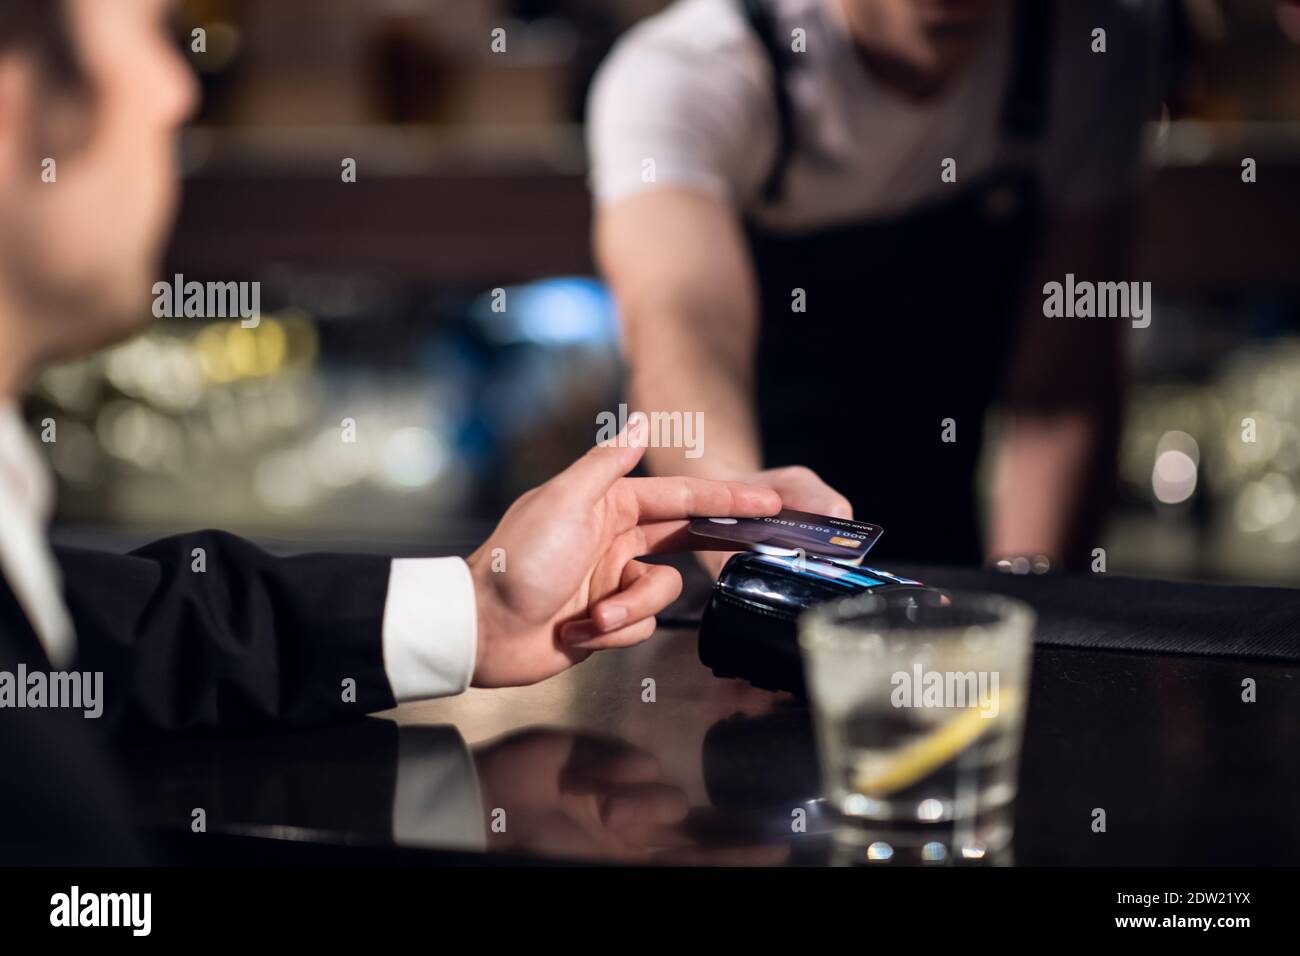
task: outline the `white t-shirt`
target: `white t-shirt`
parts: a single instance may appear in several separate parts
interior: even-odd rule
[[[839,0],[765,0],[783,40],[804,29],[807,52],[790,53],[789,88],[796,135],[778,203],[766,205],[760,196],[776,157],[779,133],[769,62],[737,0],[681,0],[627,32],[600,69],[587,106],[592,189],[599,204],[608,204],[659,185],[685,186],[717,196],[771,230],[791,232],[897,214],[976,179],[993,167],[1001,141],[1000,122],[1010,64],[1015,3],[1008,1],[979,51],[937,97],[918,104],[880,86],[864,65],[849,34]],[[1155,104],[1159,63],[1159,5],[1153,0],[1101,0],[1086,3],[1031,0],[1056,3],[1047,129],[1036,156],[1049,207],[1076,208],[1097,204],[1123,191],[1137,175],[1143,122]],[[941,166],[945,158],[956,159],[957,185],[941,181]],[[1105,29],[1105,53],[1092,53],[1095,28]]]

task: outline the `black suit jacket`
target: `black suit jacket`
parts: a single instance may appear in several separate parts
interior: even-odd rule
[[[232,535],[210,531],[171,537],[124,555],[58,548],[67,601],[77,632],[78,654],[70,669],[103,672],[104,716],[88,721],[79,710],[0,708],[0,863],[121,863],[141,860],[105,741],[108,735],[322,724],[354,718],[395,705],[382,662],[382,622],[390,562],[387,558],[353,555],[305,555],[280,559]],[[0,670],[51,670],[51,666],[8,585],[0,577]]]

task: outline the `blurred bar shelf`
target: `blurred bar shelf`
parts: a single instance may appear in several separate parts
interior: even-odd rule
[[[543,125],[475,128],[376,126],[189,131],[184,144],[188,174],[179,225],[170,260],[172,269],[194,275],[257,276],[273,265],[312,271],[375,274],[397,281],[467,286],[522,282],[551,275],[591,273],[590,208],[580,127]],[[1212,124],[1186,121],[1153,128],[1149,140],[1155,166],[1140,209],[1136,275],[1165,292],[1186,292],[1241,283],[1290,284],[1296,282],[1300,231],[1300,123]],[[1258,160],[1258,182],[1242,183],[1239,162],[1247,155]],[[358,182],[345,185],[340,175],[344,157],[358,160]]]

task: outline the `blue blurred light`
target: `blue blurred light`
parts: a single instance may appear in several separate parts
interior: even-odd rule
[[[614,300],[602,283],[592,278],[578,277],[560,277],[505,289],[505,311],[493,311],[494,296],[490,291],[477,297],[470,313],[489,338],[503,345],[523,342],[551,346],[612,344],[616,340],[617,322]]]

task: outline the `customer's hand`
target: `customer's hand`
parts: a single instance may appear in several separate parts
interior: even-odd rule
[[[769,488],[777,492],[785,508],[841,518],[853,518],[853,509],[849,500],[829,485],[813,470],[803,466],[789,466],[756,472],[743,478],[745,482]],[[696,556],[712,577],[716,578],[727,561],[736,552],[718,551],[702,551]]]
[[[766,517],[779,511],[782,503],[776,491],[743,482],[724,482],[682,477],[625,478],[644,453],[645,422],[634,417],[624,446],[598,446],[556,477],[518,498],[488,540],[468,559],[477,599],[478,643],[473,685],[487,687],[527,684],[545,679],[588,657],[595,650],[633,645],[648,638],[656,628],[654,616],[679,596],[683,582],[675,568],[635,560],[645,554],[702,547],[685,529],[690,516]]]

